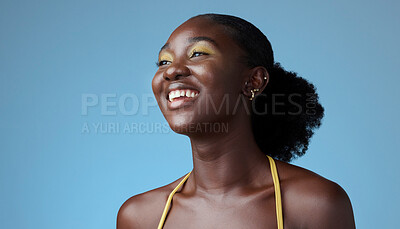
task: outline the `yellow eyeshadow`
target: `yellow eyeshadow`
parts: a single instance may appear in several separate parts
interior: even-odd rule
[[[215,52],[212,48],[202,45],[197,45],[193,47],[190,52],[189,56],[192,56],[194,52],[203,52],[209,54],[214,54]]]
[[[167,53],[163,53],[163,55],[162,53],[159,59],[159,61],[171,61],[171,63],[173,59],[171,54]]]

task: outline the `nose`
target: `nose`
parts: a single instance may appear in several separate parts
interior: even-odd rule
[[[170,80],[176,80],[180,78],[185,77],[190,75],[190,70],[187,66],[177,63],[173,63],[165,70],[163,75],[165,80],[169,81]]]

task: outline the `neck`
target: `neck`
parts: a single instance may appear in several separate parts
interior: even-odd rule
[[[266,175],[267,161],[266,156],[261,152],[256,143],[251,129],[250,118],[247,123],[241,119],[234,120],[229,122],[228,129],[228,133],[223,133],[209,134],[201,136],[190,137],[193,156],[193,171],[191,175],[191,182],[195,190],[203,193],[221,195],[238,191],[242,188],[257,185],[262,185],[255,182],[261,180],[265,183],[265,179],[256,179],[262,176]]]

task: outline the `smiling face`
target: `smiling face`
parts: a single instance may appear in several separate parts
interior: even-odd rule
[[[175,132],[189,135],[188,125],[211,123],[227,123],[239,109],[243,109],[241,102],[237,106],[249,69],[242,60],[244,53],[239,47],[226,33],[223,26],[214,23],[208,19],[194,18],[185,22],[174,31],[160,51],[158,61],[159,67],[152,81],[152,88],[161,111],[171,127]]]

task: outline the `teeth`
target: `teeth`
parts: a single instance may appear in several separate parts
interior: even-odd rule
[[[174,90],[169,93],[168,98],[169,96],[169,101],[173,102],[172,101],[176,98],[181,97],[194,97],[198,95],[198,92],[188,89],[184,90]]]

